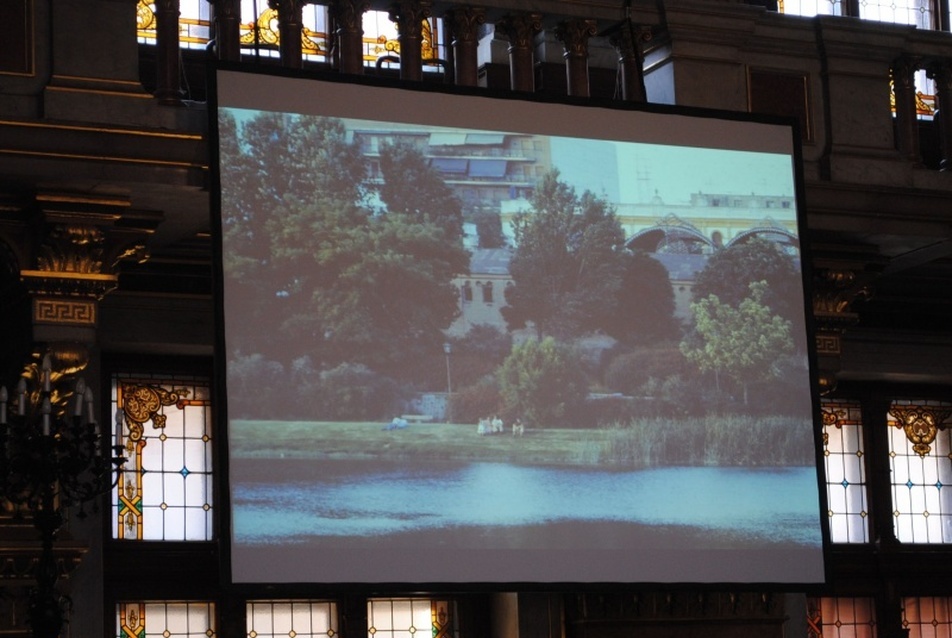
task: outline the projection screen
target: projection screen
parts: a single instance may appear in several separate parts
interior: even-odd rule
[[[541,583],[815,583],[824,580],[821,499],[801,256],[796,134],[785,121],[664,108],[558,103],[353,78],[277,75],[218,70],[215,89],[220,255],[220,344],[226,391],[232,579],[240,583],[536,584]]]

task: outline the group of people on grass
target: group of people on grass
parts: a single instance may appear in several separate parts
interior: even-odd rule
[[[505,432],[505,425],[502,419],[495,415],[491,417],[481,418],[477,425],[477,434],[481,436],[500,434]],[[516,418],[511,425],[512,436],[522,436],[525,432],[525,428],[520,418]]]

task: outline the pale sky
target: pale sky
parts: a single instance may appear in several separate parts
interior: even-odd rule
[[[616,203],[642,203],[650,201],[656,193],[668,204],[688,203],[692,193],[791,196],[795,195],[795,185],[793,157],[781,154],[674,146],[552,138],[553,163],[560,169],[562,180],[572,185],[580,192],[587,189]]]

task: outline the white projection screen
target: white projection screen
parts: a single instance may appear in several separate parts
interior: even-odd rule
[[[216,73],[214,127],[221,264],[219,354],[225,382],[231,571],[233,582],[511,587],[603,583],[752,583],[787,587],[824,581],[824,536],[802,263],[797,133],[785,120],[669,108],[543,101],[362,78],[245,72],[221,68]]]

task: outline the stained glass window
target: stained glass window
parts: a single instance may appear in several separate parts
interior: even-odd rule
[[[807,598],[808,638],[876,638],[877,634],[874,603],[872,598],[826,597],[822,598]]]
[[[370,599],[367,604],[368,626],[368,638],[455,638],[457,634],[453,610],[454,604],[450,601],[413,598],[414,599]]]
[[[397,24],[391,21],[388,12],[378,11],[366,11],[363,16],[362,28],[363,26],[364,59],[365,65],[375,66],[381,56],[394,56],[399,57],[400,49]],[[437,18],[430,18],[423,21],[422,28],[422,59],[426,70],[431,71],[439,67],[426,62],[438,59],[446,59],[444,44],[441,39],[442,29],[442,21]],[[381,66],[385,68],[400,68],[397,62],[383,62]]]
[[[933,401],[893,401],[887,416],[894,529],[897,539],[906,543],[952,543],[952,448],[950,441],[952,433],[945,425],[952,414],[952,404]]]
[[[843,4],[841,0],[778,0],[778,8],[780,12],[793,15],[805,16],[828,15],[843,15]]]
[[[914,598],[904,598],[902,602],[902,624],[904,629],[908,630],[908,638],[952,638],[952,606],[949,598],[939,597],[916,597]]]
[[[270,8],[268,0],[241,0],[241,10],[240,39],[243,54],[259,57],[279,57],[280,32],[277,9]],[[327,12],[326,6],[307,3],[302,7],[302,26],[301,43],[303,60],[326,61],[329,44]]]
[[[838,543],[864,543],[869,541],[867,493],[861,412],[859,402],[823,400],[821,408],[823,425],[823,451],[827,486],[829,527],[831,540]]]
[[[334,638],[339,636],[336,603],[323,601],[252,601],[247,603],[246,612],[247,634],[248,638],[273,638],[293,636],[295,638]]]
[[[113,538],[129,540],[202,541],[212,540],[212,427],[208,379],[182,376],[115,375],[112,384],[113,441],[122,447],[127,461],[113,492]]]
[[[933,29],[931,0],[859,0],[859,17],[866,19],[899,24],[915,25],[923,29]],[[783,13],[810,17],[818,15],[844,15],[844,6],[842,0],[778,0],[778,8]]]
[[[181,48],[204,49],[207,45],[210,38],[210,6],[207,0],[179,0],[179,40]],[[155,4],[154,0],[139,0],[137,7],[137,33],[138,41],[143,44],[156,44],[156,31]]]
[[[148,638],[152,637],[173,638],[213,638],[217,634],[214,609],[214,604],[209,602],[125,602],[117,605],[117,638]]]

